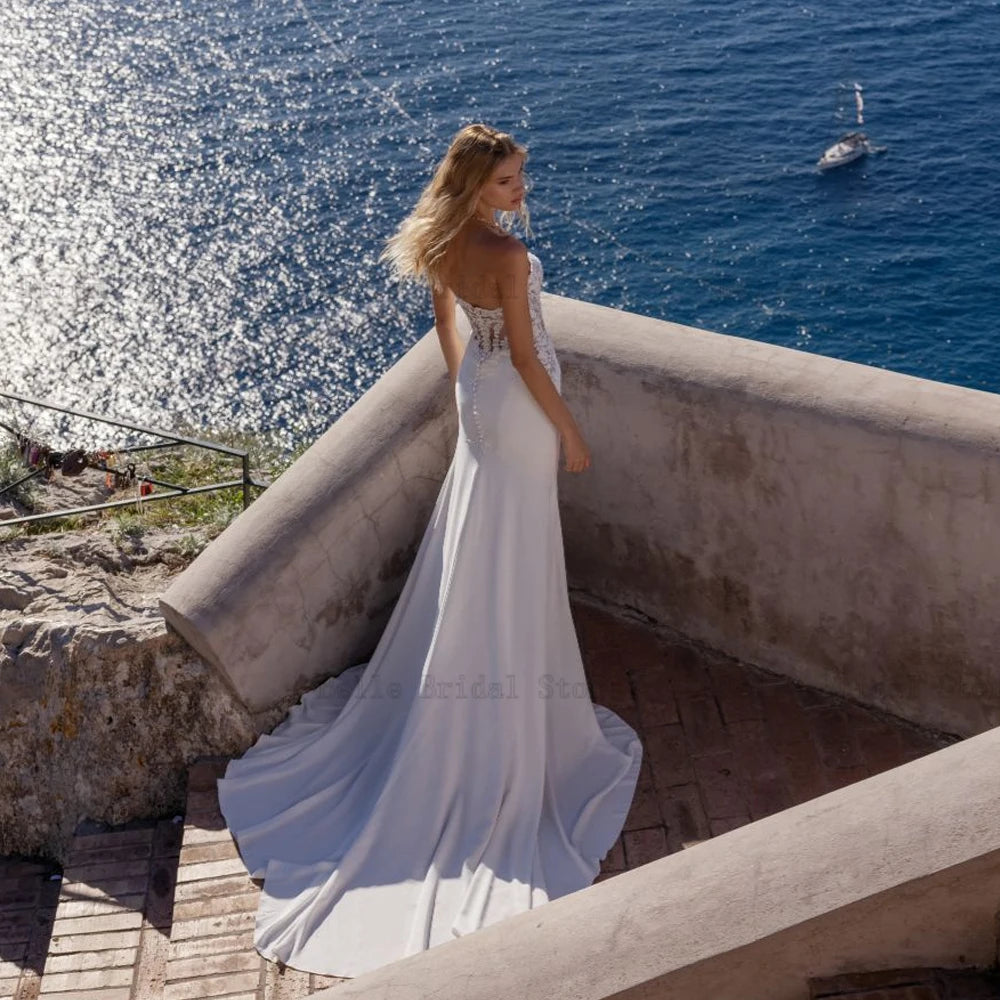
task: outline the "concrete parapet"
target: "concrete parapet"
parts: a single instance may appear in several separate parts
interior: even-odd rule
[[[1000,396],[654,319],[547,294],[544,310],[564,368],[563,390],[591,445],[594,467],[584,475],[561,474],[560,495],[570,584],[616,605],[627,605],[737,658],[949,732],[968,735],[1000,723],[1000,574],[1000,460]],[[259,711],[362,658],[373,647],[405,578],[453,449],[456,417],[435,334],[432,330],[179,576],[161,601],[165,618],[222,671],[249,708]]]
[[[460,938],[365,974],[316,996],[382,998],[490,1000],[498,996],[544,997],[548,1000],[802,1000],[809,978],[858,971],[922,965],[949,967],[992,964],[996,953],[996,917],[1000,899],[1000,730],[994,730],[594,885]]]
[[[570,583],[618,605],[629,605],[730,655],[945,731],[969,736],[1000,722],[1000,396],[746,339],[694,329],[564,298],[548,297],[545,316],[563,358],[565,396],[581,420],[596,460],[588,477],[567,477],[560,490]]]
[[[447,468],[457,419],[447,393],[448,381],[434,333],[423,338],[191,563],[173,582],[159,601],[163,616],[200,654],[216,666],[249,709],[258,712],[305,690],[370,653],[401,590]]]

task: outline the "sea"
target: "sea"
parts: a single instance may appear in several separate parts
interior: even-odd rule
[[[529,149],[531,235],[521,234],[543,262],[547,291],[663,319],[993,393],[1000,391],[1000,15],[997,0],[877,0],[867,5],[834,0],[250,0],[1,0],[0,25],[0,389],[152,427],[266,433],[290,450],[317,438],[433,325],[427,288],[395,281],[377,255],[423,188],[459,127],[478,120],[510,132]],[[0,421],[66,445],[115,446],[135,439],[135,433],[78,420],[47,422],[33,406],[0,399]],[[822,150],[857,125],[856,84],[863,95],[863,130],[881,151],[825,174],[815,167]]]

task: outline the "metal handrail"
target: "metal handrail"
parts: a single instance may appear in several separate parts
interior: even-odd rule
[[[112,419],[92,412],[61,406],[36,398],[15,393],[0,391],[0,397],[117,427],[159,437],[164,440],[151,444],[130,446],[114,449],[115,453],[144,451],[181,445],[189,445],[230,455],[241,460],[242,474],[241,479],[192,487],[162,482],[145,477],[147,481],[156,485],[167,487],[167,491],[153,493],[134,499],[114,501],[19,517],[0,521],[0,528],[132,505],[140,503],[170,499],[181,496],[242,486],[242,502],[244,511],[250,503],[249,488],[267,489],[268,484],[257,482],[250,477],[249,455],[246,450],[186,436],[131,422]],[[21,479],[0,489],[2,494],[39,474],[42,470],[37,468]],[[95,466],[103,471],[118,471],[103,465]]]

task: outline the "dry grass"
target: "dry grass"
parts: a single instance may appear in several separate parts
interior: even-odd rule
[[[138,478],[143,477],[187,487],[241,479],[242,465],[239,457],[186,445],[120,456],[118,468],[126,461],[135,461],[136,482],[107,496],[109,502],[135,497],[135,503],[121,508],[0,528],[0,540],[50,533],[86,530],[106,530],[119,543],[137,539],[150,528],[190,529],[188,546],[192,556],[220,532],[243,510],[242,486],[160,500],[140,499]],[[308,447],[305,443],[289,453],[267,435],[232,432],[215,433],[195,428],[179,428],[176,433],[246,451],[248,455],[251,480],[269,485]],[[13,498],[26,513],[43,512],[45,483],[39,476],[0,498],[0,502]],[[0,485],[11,483],[29,472],[11,439],[0,444]],[[262,491],[253,486],[249,492],[251,503]],[[167,487],[155,486],[155,492],[163,492]]]

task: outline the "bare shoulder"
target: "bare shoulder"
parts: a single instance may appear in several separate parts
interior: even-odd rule
[[[527,258],[527,247],[513,234],[500,234],[489,232],[479,234],[479,245],[482,252],[500,268],[505,268],[515,265],[519,257]]]
[[[519,239],[511,235],[502,238],[503,244],[499,251],[497,258],[498,275],[502,296],[505,289],[510,295],[526,288],[530,270],[530,265],[527,248]]]
[[[512,234],[500,234],[475,226],[472,230],[461,234],[447,250],[443,278],[456,294],[485,308],[498,308],[492,304],[524,295],[529,273],[528,255],[524,244]]]
[[[455,295],[451,288],[447,285],[442,283],[440,286],[435,286],[432,282],[430,285],[431,296],[435,309],[453,307],[455,304]]]
[[[502,266],[509,268],[518,266],[522,261],[526,263],[528,259],[528,250],[521,240],[511,234],[503,237],[498,237],[498,241]]]

